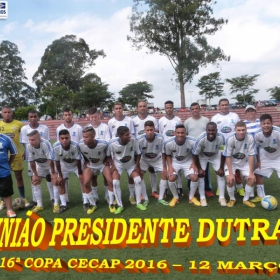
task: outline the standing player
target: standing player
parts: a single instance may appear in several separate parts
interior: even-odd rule
[[[27,146],[27,158],[33,173],[32,180],[32,186],[34,195],[36,199],[37,205],[32,208],[32,211],[36,213],[43,210],[42,192],[41,185],[42,178],[51,177],[53,183],[56,182],[57,177],[55,172],[54,165],[52,158],[53,150],[50,142],[40,137],[40,133],[36,130],[34,130],[28,134],[29,143]],[[51,170],[51,175],[49,174]]]
[[[255,171],[257,187],[257,196],[262,199],[265,196],[264,185],[261,177],[270,178],[274,170],[276,171],[279,178],[280,178],[280,131],[279,127],[273,126],[273,121],[271,115],[267,114],[264,114],[260,116],[261,129],[255,132],[255,140],[258,150],[260,146],[263,150],[261,156],[258,152],[257,159],[257,163]]]
[[[166,115],[159,119],[159,133],[163,136],[165,141],[172,137],[174,137],[174,134],[176,126],[182,124],[182,120],[178,117],[174,115],[174,103],[170,100],[165,102],[165,109]],[[178,186],[178,191],[181,196],[183,196],[182,181],[182,177],[181,173],[179,173],[177,178]]]
[[[119,137],[110,141],[109,146],[107,151],[107,155],[110,159],[111,166],[113,179],[113,185],[114,193],[118,206],[115,214],[120,214],[124,210],[122,201],[121,196],[120,177],[124,170],[127,172],[128,176],[132,178],[135,184],[136,202],[137,203],[136,207],[141,210],[146,210],[148,203],[146,191],[144,190],[141,182],[139,160],[140,162],[140,153],[137,142],[135,138],[131,138],[129,130],[127,126],[120,126],[117,130],[117,134]],[[141,192],[144,196],[145,202],[141,204]]]
[[[11,163],[11,170],[15,172],[14,173],[17,183],[19,193],[21,198],[23,198],[25,202],[25,207],[29,207],[29,203],[25,197],[25,193],[24,182],[22,174],[23,166],[23,155],[21,151],[20,144],[20,132],[23,125],[20,121],[16,120],[13,120],[13,113],[11,108],[9,107],[3,106],[1,114],[3,119],[0,123],[0,129],[1,133],[6,135],[10,137],[14,143],[17,149],[17,154],[16,154],[14,159]],[[0,210],[4,209],[5,208],[5,204],[2,200],[0,203]]]
[[[158,132],[158,122],[156,118],[150,115],[148,115],[148,109],[146,101],[139,101],[137,105],[137,110],[138,114],[133,120],[135,130],[135,134],[137,138],[138,137],[144,133],[145,133],[145,122],[147,121],[151,121],[155,124],[154,125],[155,132]],[[150,182],[152,190],[152,196],[158,199],[159,195],[157,191],[157,176],[152,166],[149,167],[150,175]]]
[[[207,176],[206,171],[206,167],[210,162],[217,175],[217,181],[218,187],[220,191],[219,198],[219,202],[221,206],[226,206],[226,202],[224,194],[225,192],[225,185],[224,172],[225,158],[220,151],[220,147],[225,145],[225,140],[222,134],[217,133],[217,125],[213,122],[209,122],[206,127],[206,132],[204,132],[198,136],[193,150],[193,156],[194,162],[198,169],[198,173],[199,181],[198,179],[201,206],[207,206],[206,197],[203,195],[204,191],[204,176]]]
[[[165,190],[167,186],[167,174],[166,165],[162,163],[167,161],[163,158],[164,154],[162,154],[164,146],[164,141],[163,136],[155,132],[155,126],[153,121],[149,120],[144,123],[145,128],[144,130],[145,134],[143,134],[137,138],[141,154],[140,164],[141,172],[141,176],[143,179],[144,174],[151,165],[156,172],[161,172],[160,190],[158,198],[158,203],[165,205],[169,204],[163,199]],[[145,186],[144,191],[145,193]]]
[[[245,189],[245,194],[243,200],[244,204],[250,207],[255,207],[255,204],[248,200],[250,196],[255,180],[254,169],[254,158],[256,154],[255,143],[253,136],[247,133],[246,132],[246,124],[243,122],[237,122],[235,126],[235,133],[228,137],[223,155],[226,157],[226,162],[227,168],[225,172],[227,184],[227,188],[230,200],[227,204],[228,207],[233,207],[236,201],[234,194],[235,170],[239,169],[245,178],[247,182]]]
[[[50,140],[49,129],[47,126],[39,123],[39,115],[37,111],[35,110],[30,110],[28,113],[28,118],[29,124],[23,126],[21,130],[20,137],[20,141],[23,145],[25,150],[24,154],[26,155],[26,147],[29,143],[28,137],[27,135],[31,132],[35,130],[37,130],[42,138],[43,138],[49,141]],[[54,197],[53,186],[49,177],[46,178],[47,182],[47,186],[49,191],[51,201],[54,201]],[[31,185],[33,199],[30,203],[29,207],[33,208],[36,204],[36,198],[33,192],[33,186]],[[28,164],[28,176],[32,177],[32,170],[31,172],[30,164]]]
[[[79,144],[80,148],[85,160],[85,167],[83,171],[83,191],[86,195],[89,201],[89,207],[87,211],[88,214],[93,213],[97,208],[93,191],[90,187],[90,183],[93,177],[97,177],[101,172],[108,183],[109,208],[111,213],[114,213],[116,209],[113,204],[114,198],[113,192],[113,188],[109,165],[105,165],[106,151],[108,147],[108,142],[104,140],[95,139],[95,130],[91,126],[84,128],[83,133],[83,140]],[[87,205],[84,205],[84,208],[87,208]]]
[[[64,108],[63,111],[63,117],[64,123],[57,127],[56,132],[56,140],[59,141],[59,131],[63,129],[67,129],[69,132],[71,139],[72,140],[78,143],[82,138],[82,127],[78,124],[76,124],[73,120],[73,114],[70,108]],[[66,192],[67,202],[69,202],[68,193],[68,182],[67,180],[66,188]]]
[[[53,186],[55,196],[54,200],[54,204],[53,213],[60,213],[64,212],[67,208],[67,201],[65,187],[67,181],[71,172],[75,173],[75,174],[79,179],[82,185],[83,173],[81,166],[81,155],[79,145],[78,143],[71,140],[70,135],[68,130],[63,129],[59,131],[59,141],[53,144],[53,148],[54,152],[53,157],[58,175],[57,180],[57,186]],[[62,204],[59,207],[59,197]]]
[[[13,142],[9,137],[5,135],[0,133],[0,196],[2,197],[5,204],[7,208],[7,217],[11,218],[16,216],[15,212],[12,209],[12,195],[14,194],[13,189],[13,185],[10,168],[11,170],[11,165],[17,153],[17,149]]]
[[[197,139],[200,134],[204,133],[206,129],[206,125],[208,124],[209,120],[209,119],[203,116],[201,116],[200,111],[200,105],[196,102],[195,102],[191,104],[190,108],[191,114],[192,116],[185,121],[184,125],[186,129],[187,133],[187,135],[193,137]],[[210,197],[214,196],[211,189],[210,174],[209,168],[209,164],[208,162],[206,167],[205,174],[205,192],[206,196]],[[188,180],[188,185],[190,181],[191,180]]]
[[[192,159],[192,150],[195,143],[195,139],[191,137],[187,136],[185,127],[182,123],[175,128],[175,137],[170,138],[169,140],[165,141],[165,151],[167,163],[167,168],[169,184],[169,187],[173,195],[173,198],[169,204],[172,207],[176,205],[179,201],[179,197],[176,188],[175,180],[177,179],[177,175],[180,170],[184,173],[186,179],[190,179],[191,181],[189,198],[189,202],[194,204],[197,206],[201,205],[199,201],[194,197],[198,184],[198,180],[197,171],[193,164]]]
[[[213,116],[211,120],[211,121],[216,123],[217,125],[218,132],[222,134],[225,138],[225,141],[235,130],[235,125],[239,120],[240,122],[239,116],[235,113],[229,111],[230,106],[229,105],[229,100],[225,98],[219,100],[219,113]],[[238,192],[240,196],[244,196],[244,189],[242,184],[242,180],[239,171],[237,171],[235,175],[236,175],[236,184],[237,192]],[[218,194],[218,189],[217,192]]]
[[[120,136],[118,136],[117,131],[118,127],[122,126],[126,126],[129,130],[131,138],[135,138],[135,134],[134,125],[132,119],[129,117],[124,115],[123,113],[124,107],[123,109],[123,104],[119,102],[116,102],[113,107],[114,117],[111,118],[108,123],[109,129],[111,135],[111,139],[115,139]],[[129,200],[132,205],[136,205],[135,196],[135,188],[133,179],[129,177],[128,180],[129,189],[130,195]]]

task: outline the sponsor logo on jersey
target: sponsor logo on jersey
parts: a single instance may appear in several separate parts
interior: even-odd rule
[[[39,158],[34,161],[38,163],[43,163],[47,162],[47,159],[45,158]]]
[[[142,151],[143,150],[147,149],[147,147],[142,147]]]
[[[208,157],[212,157],[213,156],[217,154],[213,152],[203,152],[204,155]]]
[[[226,126],[222,128],[221,131],[223,133],[229,133],[233,130],[229,127]]]
[[[63,161],[65,161],[67,163],[72,163],[76,160],[74,159],[68,158],[64,158]]]
[[[153,153],[146,153],[145,156],[150,159],[156,158],[157,156],[157,154]]]
[[[179,161],[182,161],[187,157],[183,156],[176,156],[175,158]]]
[[[136,124],[135,127],[138,127],[139,125],[140,124]]]
[[[120,162],[125,163],[131,160],[133,158],[130,156],[126,156],[122,158],[121,157]]]
[[[238,159],[243,159],[247,156],[245,154],[241,153],[235,153],[234,155],[233,153],[233,158]]]
[[[264,150],[268,152],[268,153],[272,153],[276,152],[276,149],[272,147],[264,147]]]
[[[140,130],[138,133],[138,135],[144,134],[144,130]]]
[[[165,134],[167,136],[174,136],[174,131],[172,130],[167,130]]]
[[[98,163],[100,160],[101,159],[95,158],[89,158],[89,160],[93,163]]]

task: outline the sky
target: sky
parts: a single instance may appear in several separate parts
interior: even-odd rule
[[[127,39],[127,35],[131,35],[129,25],[129,17],[132,11],[133,0],[28,0],[24,1],[14,0],[8,0],[8,19],[0,19],[0,41],[7,40],[17,44],[21,56],[25,62],[26,74],[29,84],[32,85],[32,77],[38,68],[45,49],[55,40],[67,35],[73,34],[85,40],[91,49],[104,50],[106,57],[97,59],[96,64],[89,72],[97,73],[104,83],[109,84],[109,91],[114,93],[118,98],[118,92],[128,84],[145,81],[153,85],[153,92],[154,98],[149,100],[157,107],[163,107],[166,100],[173,100],[175,107],[180,107],[180,94],[178,86],[175,81],[174,70],[166,57],[155,54],[149,54],[146,50],[136,51]],[[202,76],[219,71],[223,80],[241,76],[260,74],[254,88],[259,89],[256,100],[265,100],[271,98],[266,90],[272,87],[280,85],[280,0],[217,0],[217,4],[213,6],[215,17],[228,19],[228,23],[213,36],[209,37],[208,42],[214,47],[220,46],[226,54],[231,56],[230,62],[222,62],[217,66],[209,66],[200,70],[191,83],[185,84],[186,106],[204,97],[198,94],[199,90],[196,85]],[[229,98],[231,103],[236,102],[229,93],[229,85],[225,84],[224,89],[225,97]],[[217,104],[218,98],[211,100],[211,104]]]

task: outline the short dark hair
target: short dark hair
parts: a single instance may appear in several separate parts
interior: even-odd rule
[[[197,106],[198,105],[200,109],[200,106],[198,102],[194,102],[190,105],[190,109],[192,106]]]
[[[27,134],[28,137],[37,135],[37,134],[41,135],[40,134],[37,130],[34,130]]]
[[[37,114],[39,117],[39,112],[37,110],[33,109],[32,108],[29,112],[28,110],[28,117],[29,115],[30,114]]]
[[[82,133],[87,133],[90,132],[94,137],[96,134],[96,133],[93,127],[92,126],[89,126],[85,127],[82,131]]]
[[[113,106],[113,110],[117,104],[118,105],[122,106],[123,109],[124,107],[124,105],[120,102],[115,102]]]
[[[165,105],[170,104],[173,106],[174,106],[174,102],[170,100],[169,100],[164,103]]]
[[[64,135],[65,135],[69,134],[70,136],[70,134],[68,130],[67,129],[63,129],[59,131],[59,136]]]
[[[96,113],[97,112],[97,108],[95,107],[90,107],[92,108],[88,109],[88,114],[91,115]]]
[[[262,122],[266,120],[267,119],[268,119],[272,122],[273,122],[272,117],[270,114],[262,114],[260,117],[260,122]]]
[[[146,104],[148,103],[144,100],[139,100],[137,103],[137,108],[140,102],[142,102],[146,103]]]
[[[243,121],[239,121],[235,124],[235,128],[240,127],[246,127],[246,125]]]
[[[176,125],[175,131],[176,130],[180,128],[184,128],[186,131],[186,127],[182,124],[178,124],[180,125]]]
[[[153,121],[149,120],[144,123],[144,127],[150,126],[153,127],[155,126]]]
[[[123,135],[124,134],[129,131],[129,128],[125,126],[119,126],[117,130],[117,134],[119,137]]]
[[[206,128],[211,125],[215,126],[217,129],[217,124],[214,122],[211,121],[207,123]]]
[[[229,100],[227,98],[223,98],[219,100],[219,104],[220,106],[221,102],[227,101],[229,104]]]
[[[72,110],[68,107],[64,107],[62,110],[63,114],[65,112],[72,112]]]

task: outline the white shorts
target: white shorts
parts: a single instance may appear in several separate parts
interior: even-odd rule
[[[232,171],[234,175],[237,169],[240,170],[240,171],[243,176],[244,177],[248,177],[250,172],[249,162],[248,162],[242,166],[238,165],[236,165],[232,164]],[[228,176],[229,175],[229,171],[226,165],[225,166],[225,176]]]
[[[260,161],[261,159],[261,169],[257,168],[254,172],[256,174],[269,179],[275,169],[276,173],[277,171],[278,178],[280,178],[280,157],[273,159],[269,159],[265,156],[261,156]]]
[[[78,178],[79,176],[77,167],[76,169],[70,170],[61,169],[63,179],[68,179],[70,177],[70,173],[74,173]]]
[[[121,166],[115,165],[118,172],[121,177],[121,175],[125,170],[130,178],[132,172],[134,171],[135,167],[135,165],[133,165],[127,168],[122,168]]]
[[[105,166],[104,164],[100,164],[95,166],[87,165],[88,169],[89,168],[93,171],[94,175],[94,176],[98,176],[101,172],[102,173],[105,167]]]
[[[172,163],[172,166],[175,170],[177,174],[177,177],[179,172],[181,169],[184,173],[185,178],[188,179],[189,177],[189,175],[195,174],[193,168],[190,168],[191,163],[192,165],[192,160],[190,161],[188,161],[182,164]]]
[[[149,167],[153,167],[154,171],[157,172],[162,172],[163,170],[163,166],[162,159],[161,156],[158,160],[154,161],[147,161],[141,158],[140,161],[140,166],[141,170],[146,171]]]
[[[43,178],[44,178],[51,173],[49,167],[48,169],[40,168],[40,166],[37,166],[37,175]]]
[[[207,164],[208,162],[212,164],[213,169],[217,172],[220,167],[221,157],[221,152],[217,153],[215,156],[209,157],[199,157],[199,161],[202,169],[205,171],[207,166]]]

